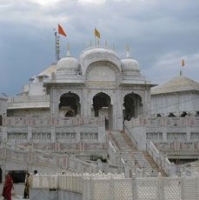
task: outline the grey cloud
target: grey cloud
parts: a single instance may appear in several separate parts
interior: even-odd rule
[[[194,73],[197,69],[198,51],[198,39],[199,29],[198,18],[199,13],[197,9],[199,6],[199,1],[192,2],[184,0],[176,0],[175,4],[170,0],[166,1],[152,0],[139,1],[141,0],[122,1],[108,0],[101,4],[81,4],[76,0],[71,0],[67,1],[63,0],[58,2],[52,6],[44,7],[37,3],[21,0],[17,0],[8,5],[0,6],[0,25],[1,29],[0,36],[0,68],[1,72],[0,77],[0,91],[13,94],[19,92],[23,84],[27,83],[29,78],[43,70],[54,61],[54,42],[53,29],[60,23],[68,34],[67,39],[60,37],[61,51],[61,57],[66,53],[66,45],[68,41],[71,45],[71,54],[77,57],[83,48],[83,46],[89,45],[90,41],[94,39],[93,31],[94,27],[98,28],[102,35],[101,44],[104,44],[107,39],[109,46],[115,46],[115,50],[121,58],[125,57],[125,48],[127,44],[130,45],[132,58],[133,57],[139,61],[142,72],[154,82],[159,82],[173,77],[173,69],[177,74],[179,70],[177,66],[182,56],[187,56],[190,67],[184,72],[193,77],[198,79]],[[11,75],[11,84],[4,78]]]

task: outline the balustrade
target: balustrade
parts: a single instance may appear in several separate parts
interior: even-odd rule
[[[109,199],[119,200],[123,199],[124,200],[143,200],[159,199],[163,200],[170,199],[179,199],[183,200],[192,199],[198,199],[198,190],[197,183],[199,182],[199,178],[198,173],[190,177],[186,177],[184,173],[182,177],[170,177],[165,178],[160,175],[157,177],[146,177],[142,178],[133,176],[133,178],[124,178],[124,174],[89,174],[85,173],[81,174],[75,174],[68,173],[64,174],[53,174],[48,176],[44,175],[33,176],[32,186],[31,191],[31,197],[35,197],[39,198],[43,191],[47,189],[53,189],[57,191],[56,198],[60,197],[61,200],[67,199],[69,192],[75,194],[72,199],[93,200],[111,200]],[[77,193],[79,195],[77,199]]]

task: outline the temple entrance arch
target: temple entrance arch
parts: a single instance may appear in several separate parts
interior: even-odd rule
[[[138,95],[134,93],[131,93],[124,96],[124,102],[123,104],[124,108],[123,112],[124,120],[128,120],[129,121],[134,117],[138,117],[138,116],[141,112],[141,97]]]
[[[99,117],[101,116],[105,118],[105,128],[107,129],[111,129],[112,127],[112,109],[111,100],[110,96],[102,92],[101,92],[97,94],[93,97],[93,111],[92,109],[93,114],[95,117]]]
[[[80,114],[80,110],[81,106],[80,103],[80,99],[78,95],[74,93],[70,92],[63,94],[60,98],[59,109],[60,115],[64,117],[73,117],[79,114]]]

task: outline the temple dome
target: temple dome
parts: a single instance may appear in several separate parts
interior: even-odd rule
[[[123,72],[130,71],[140,71],[139,65],[138,61],[135,60],[129,57],[126,58],[121,60],[121,64],[122,70]]]
[[[79,71],[80,67],[79,61],[75,58],[70,56],[71,55],[68,55],[64,57],[58,61],[57,66],[57,72],[73,73],[77,73],[75,72]]]
[[[122,59],[121,62],[122,71],[125,72],[139,72],[140,70],[138,61],[137,61],[134,59],[130,57],[129,53],[129,49],[127,49],[126,56],[126,58]]]
[[[120,73],[121,69],[121,61],[117,55],[113,50],[107,48],[97,47],[92,47],[87,49],[86,49],[82,52],[80,57],[80,61],[82,68],[83,74],[85,74],[87,69],[89,65],[93,63],[102,61],[105,62],[109,62],[113,64],[117,69]]]

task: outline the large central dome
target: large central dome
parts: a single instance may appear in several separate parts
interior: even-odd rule
[[[82,67],[82,71],[84,75],[85,74],[88,67],[90,65],[93,63],[102,61],[105,62],[109,62],[113,64],[119,70],[117,71],[121,71],[121,62],[119,58],[116,53],[112,50],[107,48],[97,47],[92,47],[85,50],[81,53],[80,59],[80,63]]]

